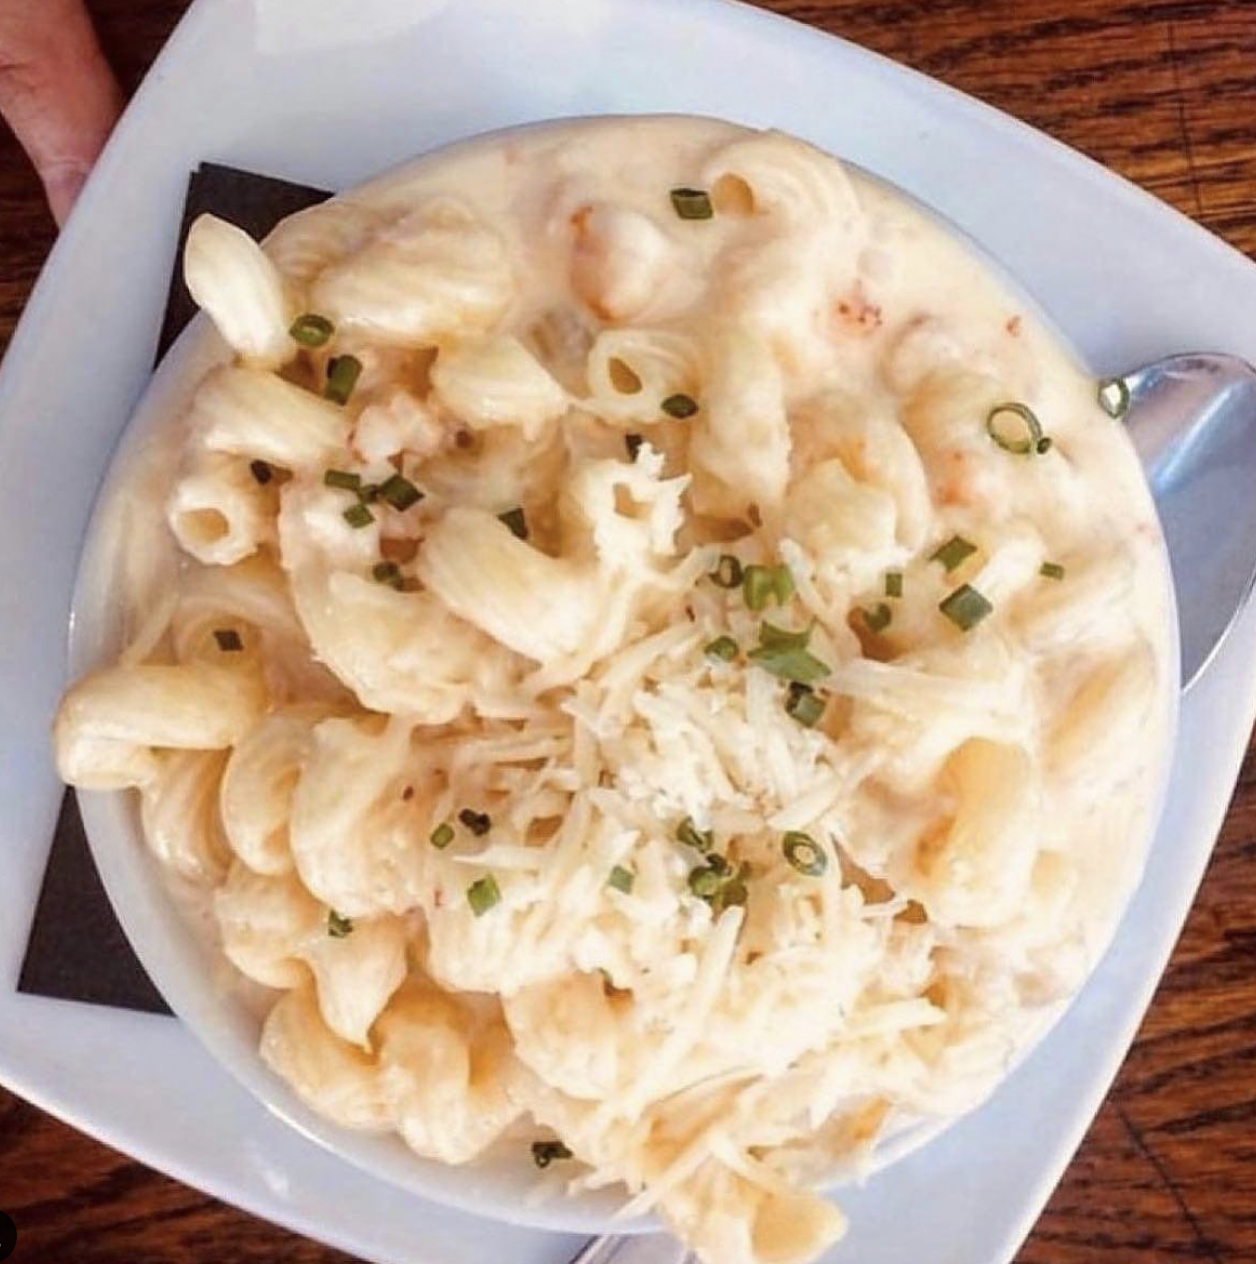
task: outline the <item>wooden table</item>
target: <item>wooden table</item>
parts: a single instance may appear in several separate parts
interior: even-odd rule
[[[1256,2],[1241,0],[764,0],[765,6],[861,43],[983,98],[1088,153],[1188,213],[1247,253],[1256,252]],[[1162,987],[1115,1088],[1020,1258],[1020,1264],[1146,1264],[1169,1260],[1256,1261],[1256,761],[1249,755],[1211,869]],[[21,1230],[15,1264],[201,1264],[205,1261],[347,1264],[348,1257],[283,1232],[156,1174],[0,1092],[0,1204]],[[0,134],[0,336],[7,340],[54,236],[34,181],[10,136]],[[103,39],[128,87],[133,87],[185,8],[184,0],[92,0]]]

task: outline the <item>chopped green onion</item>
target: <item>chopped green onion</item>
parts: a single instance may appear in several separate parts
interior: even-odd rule
[[[764,619],[758,630],[758,646],[776,649],[805,649],[809,643],[812,629],[808,628],[800,631],[793,631],[780,628]]]
[[[870,608],[862,608],[860,612],[863,621],[869,632],[877,634],[885,630],[892,621],[892,609],[886,602],[881,602]]]
[[[233,629],[215,629],[213,635],[219,650],[223,652],[239,652],[243,650],[242,640],[238,632]]]
[[[1053,440],[1050,436],[1045,436],[1039,440],[1035,446],[1035,451],[1040,455],[1046,454],[1053,446]]]
[[[717,853],[713,852],[708,854],[707,859],[707,867],[713,872],[721,877],[726,876],[731,872],[731,865],[725,857]]]
[[[977,546],[960,535],[954,535],[931,554],[929,560],[940,562],[948,574],[954,570],[971,555],[977,552]]]
[[[1044,562],[1039,569],[1039,573],[1042,577],[1054,580],[1062,580],[1065,576],[1065,569],[1062,565],[1052,562]]]
[[[340,405],[346,404],[353,392],[363,368],[361,361],[351,355],[343,355],[330,358],[327,365],[327,380],[324,390],[324,397]]]
[[[992,613],[993,607],[983,594],[968,584],[963,584],[939,604],[939,611],[962,631],[967,632]]]
[[[722,635],[709,642],[703,649],[707,657],[724,662],[731,662],[736,659],[739,649],[737,642],[732,638],[726,635]]]
[[[743,566],[736,556],[729,554],[722,554],[714,571],[709,574],[713,583],[722,588],[731,589],[741,586],[743,582]]]
[[[258,459],[251,461],[249,467],[251,475],[259,485],[265,485],[271,482],[273,477],[273,469],[266,461]]]
[[[491,874],[477,880],[469,885],[466,892],[468,903],[477,919],[501,901],[501,893],[495,878]]]
[[[389,585],[400,590],[404,582],[399,566],[395,563],[390,561],[381,561],[373,566],[372,575],[376,582]]]
[[[903,572],[892,571],[885,574],[884,581],[884,595],[892,598],[901,598],[903,593]]]
[[[772,566],[750,565],[743,569],[743,597],[748,608],[754,611],[764,610],[770,599],[775,598],[777,605],[784,605],[794,593],[795,588],[792,575],[787,566],[783,565]]]
[[[691,871],[688,877],[688,884],[692,893],[699,898],[708,899],[716,895],[724,883],[724,874],[712,867],[707,865],[697,867]]]
[[[1050,445],[1045,448],[1040,446],[1044,437],[1042,426],[1033,410],[1023,403],[1011,401],[998,404],[986,415],[986,430],[992,440],[1001,448],[1008,452],[1019,455],[1030,455],[1036,451],[1045,452]]]
[[[1129,408],[1131,397],[1129,388],[1124,378],[1113,378],[1101,382],[1098,387],[1097,396],[1099,404],[1111,418],[1120,419],[1125,415]]]
[[[370,525],[374,520],[374,516],[369,508],[361,503],[357,503],[343,511],[342,516],[349,525],[356,529],[363,528]]]
[[[814,683],[830,673],[830,668],[804,648],[761,645],[749,653],[748,658],[758,666],[781,679],[806,684]]]
[[[683,187],[671,189],[670,196],[673,207],[677,215],[683,220],[708,220],[714,217],[714,209],[709,195],[705,190]]]
[[[556,1161],[562,1161],[572,1159],[573,1155],[569,1148],[560,1141],[539,1141],[532,1143],[531,1150],[534,1163],[538,1168],[543,1170]]]
[[[794,869],[805,876],[821,876],[828,868],[828,857],[818,843],[809,835],[800,831],[788,831],[783,838],[782,847],[785,858]]]
[[[625,448],[630,461],[635,461],[644,442],[643,436],[636,433],[630,433],[625,435],[624,440]]]
[[[809,728],[814,727],[823,715],[826,707],[825,701],[808,685],[793,680],[789,685],[784,706],[785,712],[803,726]]]
[[[608,885],[624,894],[631,894],[635,881],[635,874],[632,870],[616,864],[611,870],[608,879]]]
[[[394,474],[378,486],[378,497],[399,511],[407,510],[424,499],[424,494],[410,481],[399,474]]]
[[[446,849],[454,839],[455,832],[452,826],[447,822],[443,822],[431,832],[429,839],[431,845],[440,850]]]
[[[326,486],[343,490],[358,492],[361,487],[361,479],[359,474],[336,469],[327,469],[324,474],[323,481]]]
[[[682,420],[690,418],[698,412],[698,404],[692,397],[684,393],[676,393],[662,400],[661,408],[664,413],[675,419]]]
[[[321,347],[329,341],[334,332],[334,325],[329,319],[315,313],[306,313],[297,317],[290,327],[289,334],[297,342],[303,346],[311,348]]]
[[[357,492],[358,497],[360,502],[364,504],[374,504],[379,498],[380,485],[375,483],[368,483],[361,485]]]
[[[529,537],[529,531],[524,512],[520,506],[498,515],[498,520],[508,527],[512,534],[518,539],[526,541]]]
[[[705,853],[710,852],[714,845],[713,831],[698,831],[691,817],[686,816],[676,830],[676,837],[678,841],[699,851]]]
[[[343,916],[333,909],[329,909],[327,921],[327,933],[329,937],[339,939],[347,937],[354,929],[352,919]]]
[[[492,827],[491,817],[486,813],[476,811],[467,807],[458,813],[458,819],[474,836],[481,837],[489,833]]]

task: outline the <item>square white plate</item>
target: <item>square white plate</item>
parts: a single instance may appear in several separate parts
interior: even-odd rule
[[[381,1264],[563,1264],[574,1240],[505,1227],[432,1206],[365,1176],[273,1120],[171,1020],[17,995],[14,990],[59,800],[46,729],[63,681],[67,609],[84,526],[110,452],[147,377],[170,268],[186,172],[204,158],[337,188],[432,146],[470,133],[541,118],[581,113],[686,111],[787,128],[894,181],[955,219],[1019,276],[1098,371],[1112,372],[1174,350],[1218,349],[1256,358],[1256,270],[1233,250],[1093,163],[989,108],[862,50],[769,15],[719,0],[354,0],[197,0],[135,99],[48,264],[10,348],[0,380],[0,591],[9,594],[10,613],[0,626],[0,875],[0,1080],[100,1139],[213,1194]],[[1090,1122],[1149,1000],[1199,882],[1228,800],[1256,707],[1256,613],[1251,614],[1186,702],[1169,802],[1146,877],[1112,950],[1064,1022],[986,1107],[930,1147],[845,1198],[854,1228],[832,1259],[872,1264],[1002,1264],[1014,1253]]]

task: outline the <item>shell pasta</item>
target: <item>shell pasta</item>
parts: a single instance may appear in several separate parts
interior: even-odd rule
[[[126,652],[71,685],[55,721],[59,769],[76,786],[136,794],[145,839],[184,897],[201,901],[221,953],[259,1001],[259,1056],[309,1107],[344,1128],[398,1134],[417,1154],[455,1166],[508,1155],[537,1168],[537,1197],[617,1186],[626,1216],[655,1209],[707,1264],[806,1264],[842,1235],[846,1220],[819,1187],[875,1169],[888,1142],[981,1103],[1074,993],[1105,947],[1141,868],[1173,712],[1167,571],[1152,505],[1128,440],[1087,377],[964,244],[900,196],[797,139],[694,118],[637,118],[547,126],[439,154],[290,219],[263,244],[212,218],[194,225],[185,258],[189,286],[222,338],[222,355],[168,422],[157,509],[118,538],[121,558],[160,548],[161,564],[120,565],[115,617]]]

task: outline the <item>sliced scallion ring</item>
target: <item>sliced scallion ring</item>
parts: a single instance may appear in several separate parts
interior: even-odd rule
[[[705,190],[683,187],[671,189],[670,198],[674,209],[679,218],[686,220],[709,220],[715,215],[710,196]]]
[[[1100,405],[1109,416],[1115,419],[1121,419],[1128,411],[1131,398],[1129,387],[1123,378],[1113,378],[1100,382],[1097,391],[1097,398]]]
[[[327,344],[334,332],[334,324],[325,317],[315,313],[304,313],[295,319],[289,329],[290,336],[300,345],[310,348],[317,348]]]
[[[821,876],[828,868],[828,858],[821,846],[809,835],[800,831],[790,831],[785,833],[782,842],[783,854],[790,865],[797,871],[805,876]]]
[[[982,593],[970,585],[964,584],[955,590],[939,604],[940,612],[964,633],[970,630],[992,613],[994,607]]]
[[[789,684],[784,707],[787,714],[804,727],[810,728],[815,726],[824,714],[826,705],[824,700],[808,685],[795,681]]]
[[[477,918],[483,915],[501,901],[500,890],[494,876],[490,874],[475,881],[468,886],[466,896],[473,913]]]
[[[1031,408],[1021,402],[1009,401],[995,405],[987,414],[986,429],[992,440],[1002,449],[1015,455],[1029,455],[1047,450],[1039,446],[1045,438],[1041,423]]]
[[[929,560],[940,562],[948,574],[954,570],[969,557],[977,552],[977,546],[962,536],[954,535],[937,548],[930,556]]]

